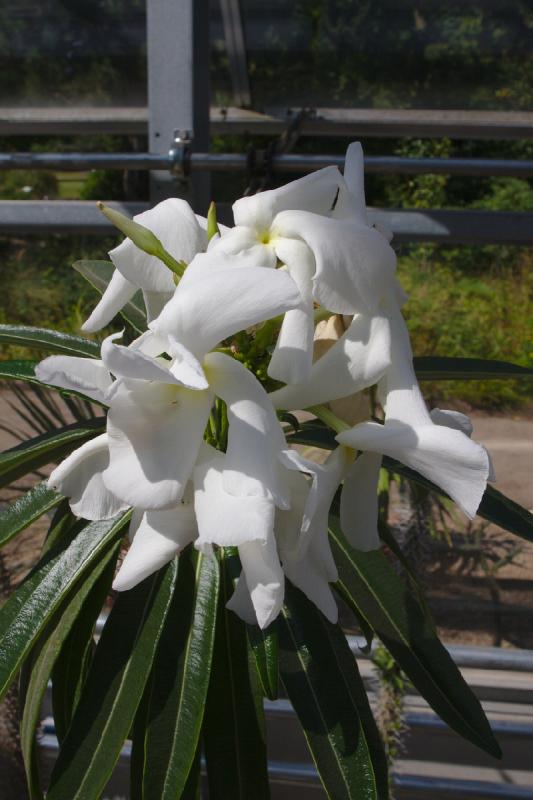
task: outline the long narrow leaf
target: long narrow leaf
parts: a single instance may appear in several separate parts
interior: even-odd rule
[[[115,269],[112,262],[104,260],[81,260],[73,263],[73,268],[80,274],[102,295],[109,283]],[[142,334],[147,328],[147,322],[146,313],[143,306],[140,291],[129,301],[125,305],[120,312],[121,316],[137,331]]]
[[[274,624],[265,630],[261,630],[257,625],[247,625],[247,631],[248,639],[257,671],[258,676],[264,696],[271,700],[277,699],[278,695],[279,672],[278,655],[278,636],[276,627]]]
[[[337,521],[332,520],[330,530],[333,552],[339,571],[339,585],[344,599],[366,618],[387,648],[421,694],[440,717],[459,734],[495,757],[501,757],[501,752],[479,702],[464,680],[455,664],[436,634],[434,625],[426,610],[421,607],[414,592],[399,578],[382,551],[360,552],[350,547],[340,531]]]
[[[305,596],[288,583],[286,587],[285,607],[279,617],[280,669],[283,683],[300,721],[310,750],[328,797],[338,800],[387,800],[387,766],[375,727],[372,742],[375,752],[372,758],[360,713],[362,708],[369,723],[367,699],[362,702],[361,687],[353,656],[342,632],[338,626],[331,625]],[[375,771],[376,766],[379,777],[379,785]]]
[[[119,594],[104,628],[75,714],[62,746],[52,774],[47,800],[98,800],[118,759],[125,739],[129,733],[151,669],[159,640],[171,602],[177,575],[177,563],[174,559],[166,567],[131,590]]]
[[[61,539],[41,560],[30,574],[0,610],[0,698],[4,695],[17,672],[38,637],[74,584],[95,559],[122,536],[122,531],[129,518],[129,513],[112,520],[91,523],[82,528],[74,540],[69,542],[68,537]]]
[[[13,344],[29,348],[67,355],[100,358],[100,349],[98,343],[73,335],[42,328],[16,325],[0,325],[0,343]]]
[[[11,503],[0,515],[0,546],[4,545],[19,533],[61,502],[62,498],[59,494],[47,488],[44,482],[37,485]]]
[[[70,646],[69,637],[72,627],[89,599],[98,605],[97,616],[108,591],[112,580],[120,543],[117,543],[101,555],[80,585],[65,598],[61,608],[50,623],[49,629],[45,630],[36,644],[22,671],[21,688],[20,694],[23,704],[23,712],[20,730],[21,744],[31,800],[41,800],[42,794],[37,766],[36,733],[41,717],[41,705],[53,667],[65,643]]]
[[[421,380],[480,380],[503,379],[533,377],[533,369],[509,362],[498,360],[470,358],[430,356],[428,357],[414,357],[413,363],[417,377]]]
[[[5,486],[22,476],[36,470],[45,465],[62,459],[77,447],[102,432],[105,427],[105,417],[100,417],[95,419],[74,423],[60,430],[47,433],[29,440],[0,454],[0,486]]]
[[[261,699],[257,702],[249,671],[248,652],[245,624],[232,612],[226,609],[226,603],[233,591],[233,582],[229,572],[227,555],[221,558],[221,581],[212,669],[205,714],[204,739],[210,797],[237,800],[268,800],[269,792],[264,724]]]
[[[142,780],[142,800],[173,800],[182,796],[196,756],[208,688],[215,633],[219,580],[218,562],[214,556],[203,556],[190,548],[180,556],[177,586],[161,638],[154,664],[147,705],[143,704],[144,726],[136,725],[133,747],[135,752],[134,759],[140,758],[144,761],[141,779],[137,769],[135,781]]]

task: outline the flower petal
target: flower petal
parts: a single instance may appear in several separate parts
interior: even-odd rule
[[[130,526],[134,532],[132,542],[113,584],[113,590],[118,591],[129,590],[172,560],[186,546],[195,539],[197,532],[194,512],[191,503],[181,503],[177,506],[163,511],[149,511],[135,510]]]
[[[277,213],[284,210],[294,209],[311,211],[320,214],[328,214],[332,208],[342,176],[336,167],[326,167],[287,184],[277,189],[265,191],[239,199],[233,205],[233,213],[236,226],[246,226],[259,230],[267,231]]]
[[[274,409],[264,389],[254,375],[239,362],[221,353],[211,353],[205,358],[204,365],[213,392],[227,403],[229,424],[228,441],[224,474],[224,488],[232,494],[239,496],[253,495],[272,496],[279,507],[288,507],[287,490],[281,477],[281,471],[278,460],[278,453],[286,447],[284,435]]]
[[[287,239],[279,239],[276,244],[276,252],[278,257],[286,266],[291,277],[299,289],[302,301],[302,307],[286,312],[272,357],[268,369],[269,376],[286,383],[301,383],[309,380],[313,356],[314,316],[312,292],[312,277],[315,267],[313,254],[303,242]]]
[[[276,216],[273,225],[279,236],[300,238],[312,249],[316,262],[316,270],[313,282],[313,297],[325,308],[335,313],[350,314],[375,311],[381,299],[393,282],[397,256],[383,236],[373,229],[352,219],[340,220],[302,211],[284,211]]]
[[[160,203],[153,208],[134,217],[135,221],[151,230],[161,242],[165,248],[176,260],[191,261],[195,254],[205,248],[207,244],[206,234],[200,226],[190,206],[183,200],[176,198],[170,198]],[[116,268],[130,281],[137,286],[150,292],[173,293],[175,286],[172,273],[158,258],[147,254],[135,246],[130,239],[126,239],[109,254]]]
[[[376,383],[390,364],[390,329],[387,317],[381,314],[373,317],[358,314],[340,339],[319,359],[312,365],[309,382],[286,386],[270,394],[270,398],[276,408],[291,409],[301,409],[351,395]]]
[[[320,563],[316,561],[311,550],[304,557],[298,559],[286,558],[283,562],[284,573],[290,581],[308,597],[332,624],[336,624],[338,620],[338,608],[327,577],[321,567]]]
[[[378,485],[382,459],[382,455],[371,452],[365,452],[360,455],[351,466],[345,478],[340,501],[340,517],[342,530],[350,544],[356,549],[366,552],[380,548],[381,544],[378,532]]]
[[[257,625],[257,618],[248,587],[243,572],[238,579],[232,596],[226,604],[226,608],[232,611],[247,624],[252,625]]]
[[[244,577],[250,594],[258,625],[262,629],[266,628],[278,615],[283,604],[284,594],[284,574],[278,557],[275,539],[272,532],[266,542],[254,541],[246,542],[238,547]]]
[[[36,366],[35,371],[36,376],[39,380],[62,388],[79,392],[99,402],[106,403],[106,393],[112,383],[112,379],[102,360],[97,359],[59,355],[47,357]]]
[[[158,317],[164,307],[174,294],[174,286],[172,291],[164,292],[154,292],[146,290],[143,290],[143,295],[147,316],[147,321],[149,322]]]
[[[194,391],[180,386],[131,380],[120,380],[112,399],[108,419],[110,458],[109,466],[103,474],[105,485],[113,492],[131,505],[147,509],[165,509],[174,506],[180,501],[196,461],[212,402],[212,394],[207,391]]]
[[[367,219],[364,186],[364,156],[362,147],[360,142],[353,142],[348,146],[345,158],[344,175],[343,175],[346,188],[342,187],[339,191],[339,197],[335,208],[334,215],[341,211],[340,207],[343,201],[343,195],[346,199],[346,204],[342,212],[342,216],[347,216],[346,211],[349,203],[350,215],[357,221],[367,224]]]
[[[180,341],[188,350],[200,359],[219,342],[238,331],[281,314],[301,304],[300,294],[296,285],[287,273],[281,271],[254,267],[247,269],[232,269],[216,271],[185,285],[180,284],[173,298],[167,305],[158,319],[149,326],[158,333],[165,333]]]
[[[177,340],[171,336],[169,338],[169,353],[174,358],[170,371],[180,383],[188,387],[201,390],[208,388],[208,382],[203,369],[198,359]]]
[[[230,229],[215,241],[213,239],[208,251],[210,255],[217,256],[223,254],[234,258],[239,257],[246,260],[250,266],[275,268],[277,259],[274,247],[270,242],[263,242],[262,238],[268,238],[267,230],[260,232],[250,227],[244,226],[238,226]]]
[[[223,475],[226,459],[224,455],[210,448],[209,457],[198,464],[194,471],[194,501],[199,533],[198,544],[210,543],[222,546],[238,546],[247,541],[258,540],[265,542],[272,532],[274,523],[274,504],[271,498],[256,495],[236,496],[227,492],[223,485]]]
[[[88,520],[99,520],[112,518],[121,511],[125,510],[128,506],[113,495],[105,486],[102,480],[102,473],[108,465],[109,459],[108,439],[106,434],[102,434],[86,443],[74,451],[52,471],[47,483],[48,487],[68,497],[72,511],[75,515]]]
[[[430,423],[414,427],[397,420],[391,420],[382,425],[372,422],[363,423],[337,435],[337,441],[346,446],[387,455],[414,469],[448,493],[470,518],[474,517],[484,492],[489,472],[488,456],[485,450],[459,431]]]
[[[118,270],[114,270],[111,279],[100,300],[88,318],[82,326],[81,330],[88,333],[92,333],[99,330],[109,324],[118,313],[124,306],[134,295],[137,290],[137,286],[125,278]]]
[[[473,430],[472,422],[468,416],[459,412],[451,410],[443,410],[436,408],[430,412],[430,417],[433,422],[438,425],[442,425],[459,430],[469,437],[471,437]],[[489,462],[489,467],[488,482],[496,482],[496,475],[494,465],[490,454],[484,446],[480,445],[485,448]]]

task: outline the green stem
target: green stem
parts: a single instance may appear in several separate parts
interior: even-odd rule
[[[338,433],[350,429],[352,426],[340,419],[329,409],[323,405],[316,405],[305,408],[305,410],[315,415],[319,419]]]

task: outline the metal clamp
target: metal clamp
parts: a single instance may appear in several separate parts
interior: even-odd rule
[[[175,130],[172,142],[168,153],[169,167],[171,173],[181,181],[185,182],[190,172],[190,161],[191,147],[193,136],[191,131],[185,130]]]

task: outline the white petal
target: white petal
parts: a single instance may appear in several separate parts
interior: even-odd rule
[[[147,330],[132,342],[130,343],[129,347],[130,349],[139,351],[150,357],[154,358],[166,352],[168,348],[168,341],[166,337],[159,337],[152,330]]]
[[[287,273],[281,271],[254,267],[247,269],[232,269],[216,271],[186,284],[180,284],[172,300],[168,303],[158,319],[149,326],[158,333],[165,333],[174,337],[200,359],[218,343],[238,331],[281,314],[301,304],[300,294],[296,285]]]
[[[176,505],[180,500],[195,464],[212,403],[212,395],[208,392],[193,391],[182,387],[142,381],[123,380],[118,382],[118,387],[112,399],[108,419],[110,463],[103,476],[106,486],[130,505],[147,509],[164,509]]]
[[[198,359],[177,340],[173,337],[169,337],[169,353],[174,358],[170,371],[182,384],[194,389],[204,389],[208,388],[208,383],[203,369]]]
[[[319,464],[305,458],[295,450],[285,450],[280,456],[280,460],[288,469],[306,472],[312,476],[312,481],[302,517],[301,532],[298,548],[299,555],[303,558],[314,539],[318,540],[318,547],[323,558],[323,567],[330,580],[337,580],[337,573],[328,542],[328,522],[330,509],[333,499],[340,484],[348,470],[353,459],[353,454],[344,447],[334,449],[324,464]]]
[[[431,420],[438,425],[442,425],[462,431],[466,435],[471,437],[473,430],[472,422],[468,416],[459,412],[451,410],[443,410],[436,408],[430,412]],[[485,447],[489,463],[489,469],[488,482],[496,482],[496,475],[494,465],[490,454]]]
[[[345,478],[341,496],[340,509],[341,528],[349,543],[355,548],[362,551],[368,551],[378,549],[381,545],[378,530],[378,487],[382,458],[381,454],[367,452],[360,455],[352,465]]]
[[[329,584],[327,572],[321,550],[324,544],[319,542],[317,547],[312,543],[303,557],[299,549],[300,534],[305,508],[308,498],[310,485],[300,472],[287,472],[287,481],[290,488],[291,509],[277,512],[275,524],[277,543],[285,574],[322,612],[333,623],[337,622],[338,610]]]
[[[127,280],[118,270],[114,270],[111,279],[102,296],[99,302],[81,328],[82,331],[89,333],[97,331],[109,324],[116,315],[133,296],[137,290],[136,285]]]
[[[274,247],[270,242],[263,242],[262,238],[268,238],[267,230],[260,232],[247,226],[238,226],[228,230],[224,235],[210,243],[209,254],[213,256],[224,254],[234,259],[240,258],[250,266],[275,268],[277,259]],[[237,263],[231,266],[238,266]]]
[[[133,540],[113,584],[114,591],[124,591],[132,588],[172,560],[182,549],[195,539],[197,531],[194,514],[191,504],[184,503],[164,511],[149,511],[135,510],[129,527],[134,529]]]
[[[39,380],[62,388],[79,392],[102,403],[106,402],[106,393],[112,382],[109,372],[102,361],[97,359],[57,355],[47,357],[36,366],[35,371],[36,376]]]
[[[148,381],[158,381],[164,383],[175,384],[180,383],[169,371],[170,362],[166,365],[145,354],[142,349],[122,346],[114,344],[114,340],[121,337],[123,333],[113,333],[102,342],[102,358],[107,370],[117,377]]]
[[[286,266],[291,277],[299,289],[303,307],[286,312],[278,338],[268,369],[270,377],[288,383],[301,383],[309,379],[313,356],[314,316],[312,290],[312,277],[315,267],[313,254],[304,243],[296,240],[279,239],[276,244],[276,252],[279,258]]]
[[[257,541],[243,543],[238,549],[244,577],[249,591],[259,627],[263,630],[277,617],[283,604],[284,594],[284,576],[277,552],[275,539],[273,533],[265,543]]]
[[[311,211],[320,214],[327,214],[331,209],[336,196],[339,184],[342,179],[337,167],[327,167],[284,185],[277,189],[266,191],[237,200],[233,205],[233,213],[236,226],[248,226],[258,230],[268,230],[276,214],[281,211],[290,209]]]
[[[305,383],[285,386],[269,395],[276,408],[291,409],[300,409],[327,402],[354,394],[376,383],[390,364],[390,327],[386,316],[378,315],[371,317],[358,314],[340,339],[319,359],[312,366],[309,381]]]
[[[430,423],[415,428],[397,420],[391,420],[382,425],[371,422],[363,423],[338,435],[336,440],[349,447],[384,454],[396,459],[415,470],[447,492],[469,517],[474,517],[485,489],[489,470],[488,458],[485,450],[459,431]]]
[[[147,317],[147,321],[149,322],[158,317],[164,307],[174,294],[174,286],[172,291],[164,292],[154,292],[146,290],[143,290],[143,297],[146,309]]]
[[[109,457],[107,434],[103,434],[86,443],[71,453],[51,474],[47,482],[49,487],[69,498],[71,508],[74,514],[88,520],[98,520],[112,518],[121,511],[125,510],[128,506],[114,496],[105,486],[102,480],[102,473],[108,465]]]
[[[437,408],[433,408],[430,413],[430,417],[433,423],[439,425],[455,429],[461,431],[470,438],[474,429],[472,423],[468,416],[460,412],[452,410],[444,410]]]
[[[271,498],[259,496],[236,496],[228,493],[223,486],[223,473],[226,457],[215,450],[211,458],[198,464],[194,471],[194,501],[199,533],[198,545],[205,543],[212,543],[221,546],[237,546],[247,541],[258,540],[265,542],[273,530],[274,518],[274,505]]]
[[[237,581],[233,594],[226,604],[226,608],[232,611],[241,619],[246,623],[250,625],[257,625],[257,618],[249,590],[242,572]]]
[[[361,144],[358,142],[353,142],[348,146],[345,158],[344,175],[344,179],[350,198],[355,218],[363,223],[367,223],[364,187],[364,156]]]
[[[207,243],[205,231],[201,229],[191,208],[186,202],[177,198],[171,198],[159,203],[154,208],[133,217],[135,221],[151,230],[161,242],[165,248],[176,260],[191,261],[195,254],[205,248]],[[109,253],[114,265],[126,278],[137,286],[150,292],[173,293],[175,286],[172,273],[157,257],[148,255],[135,246],[129,239],[125,239],[120,245]]]
[[[280,236],[299,238],[306,242],[313,252],[316,262],[316,270],[313,282],[315,299],[325,308],[335,313],[352,314],[362,311],[373,312],[393,282],[396,260],[394,252],[388,243],[376,230],[354,220],[339,220],[301,211],[284,211],[277,215],[273,225]]]
[[[250,495],[272,496],[279,507],[287,507],[287,489],[280,478],[281,474],[277,454],[286,447],[283,432],[273,407],[264,389],[254,375],[239,362],[221,353],[209,353],[204,362],[212,391],[227,403],[229,425],[224,484],[225,490],[237,496]]]

